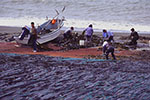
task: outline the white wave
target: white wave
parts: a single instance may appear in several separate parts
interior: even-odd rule
[[[108,22],[100,21],[86,20],[78,20],[70,19],[69,21],[69,19],[65,22],[65,26],[68,27],[73,26],[79,28],[86,28],[89,24],[93,24],[93,27],[96,29],[102,29],[115,30],[130,31],[131,28],[135,28],[137,31],[142,32],[150,32],[150,28],[149,28],[150,26],[142,25],[128,23],[122,22],[123,23]]]
[[[93,28],[99,30],[105,29],[119,31],[130,31],[130,30],[132,27],[136,29],[139,32],[143,32],[150,33],[150,28],[149,28],[150,26],[143,25],[133,24],[129,24],[124,22],[120,23],[110,22],[99,21],[87,20],[69,19],[68,19],[64,22],[64,24],[65,22],[64,27],[70,27],[72,26],[79,29],[81,28],[83,29],[87,27],[88,27],[89,24],[93,24]],[[46,20],[46,18],[39,18],[41,19],[32,17],[28,18],[30,17],[24,17],[22,18],[0,18],[0,25],[3,26],[17,26],[21,27],[25,25],[31,26],[30,25],[30,24],[32,21],[36,23],[36,27],[37,26],[45,22]]]

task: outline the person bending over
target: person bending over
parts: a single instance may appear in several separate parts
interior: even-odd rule
[[[130,45],[135,45],[136,47],[137,43],[138,38],[139,40],[139,35],[138,34],[133,27],[131,30],[130,38],[131,40]]]
[[[110,58],[108,57],[110,53],[111,53],[111,54],[113,58],[113,60],[116,60],[116,58],[114,54],[114,47],[113,47],[111,42],[109,41],[105,41],[103,44],[103,48],[102,51],[103,49],[103,54],[105,54],[107,60]]]
[[[110,31],[105,30],[107,29],[103,29],[103,35],[102,33],[103,41],[105,41],[106,40],[111,42],[112,40],[114,43],[113,35],[114,34]]]
[[[71,39],[72,39],[72,35],[74,30],[74,27],[70,27],[70,29],[66,30],[64,34],[64,39],[68,40]]]

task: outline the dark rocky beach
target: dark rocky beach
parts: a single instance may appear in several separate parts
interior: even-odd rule
[[[63,41],[59,43],[53,41],[54,44],[49,46],[57,45],[58,49],[63,47],[63,49],[58,50],[54,50],[48,51],[47,49],[41,52],[33,53],[31,47],[24,47],[16,48],[14,45],[16,44],[12,36],[17,36],[20,32],[20,28],[0,27],[0,76],[0,100],[150,100],[150,53],[148,44],[150,39],[149,35],[140,35],[140,39],[137,46],[138,50],[133,50],[126,44],[129,40],[128,35],[130,34],[115,34],[115,42],[117,61],[105,60],[101,53],[101,47],[99,52],[96,47],[101,45],[99,33],[96,33],[93,38],[92,45],[90,45],[94,48],[89,48],[79,49],[77,44],[79,39],[84,39],[81,35],[75,40],[70,43]],[[72,57],[70,58],[62,58],[64,57]],[[69,48],[71,47],[77,47],[75,48]],[[56,56],[58,57],[51,57]]]
[[[142,59],[140,58],[135,60],[132,58],[122,60],[107,62],[109,61],[98,61],[82,59],[69,59],[57,57],[51,57],[39,55],[19,55],[15,54],[1,53],[0,56],[0,100],[150,100],[150,62],[149,57],[146,59]],[[146,54],[150,52],[147,51]]]

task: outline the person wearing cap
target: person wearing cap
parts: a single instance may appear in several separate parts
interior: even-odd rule
[[[103,49],[103,54],[105,55],[107,60],[110,58],[108,57],[110,53],[111,53],[111,54],[113,58],[113,60],[116,60],[116,58],[114,54],[114,49],[115,51],[114,47],[113,47],[111,42],[109,41],[104,41],[103,45],[101,46],[103,46],[102,51]]]
[[[139,39],[139,35],[138,34],[133,27],[131,30],[130,38],[131,40],[130,45],[137,45],[137,40]]]
[[[94,31],[93,30],[93,25],[91,24],[90,23],[89,27],[84,30],[82,34],[86,33],[85,34],[87,43],[88,42],[91,42],[92,36]]]
[[[74,27],[70,27],[70,29],[67,29],[64,33],[64,39],[68,40],[71,39],[72,39],[72,35],[74,30]]]

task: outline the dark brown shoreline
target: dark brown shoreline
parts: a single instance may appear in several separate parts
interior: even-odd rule
[[[7,26],[0,26],[0,33],[3,33],[1,34],[6,33],[13,33],[11,34],[16,33],[20,33],[22,28],[23,27],[19,27]],[[125,32],[114,32],[114,35],[117,36],[127,36],[131,33]],[[141,37],[142,36],[150,37],[150,33],[140,33],[142,32],[139,33]],[[99,31],[100,32],[96,32],[93,34],[97,35],[101,35],[103,33]],[[78,31],[74,30],[80,34],[82,33],[82,31]],[[63,29],[62,32],[64,31]]]

